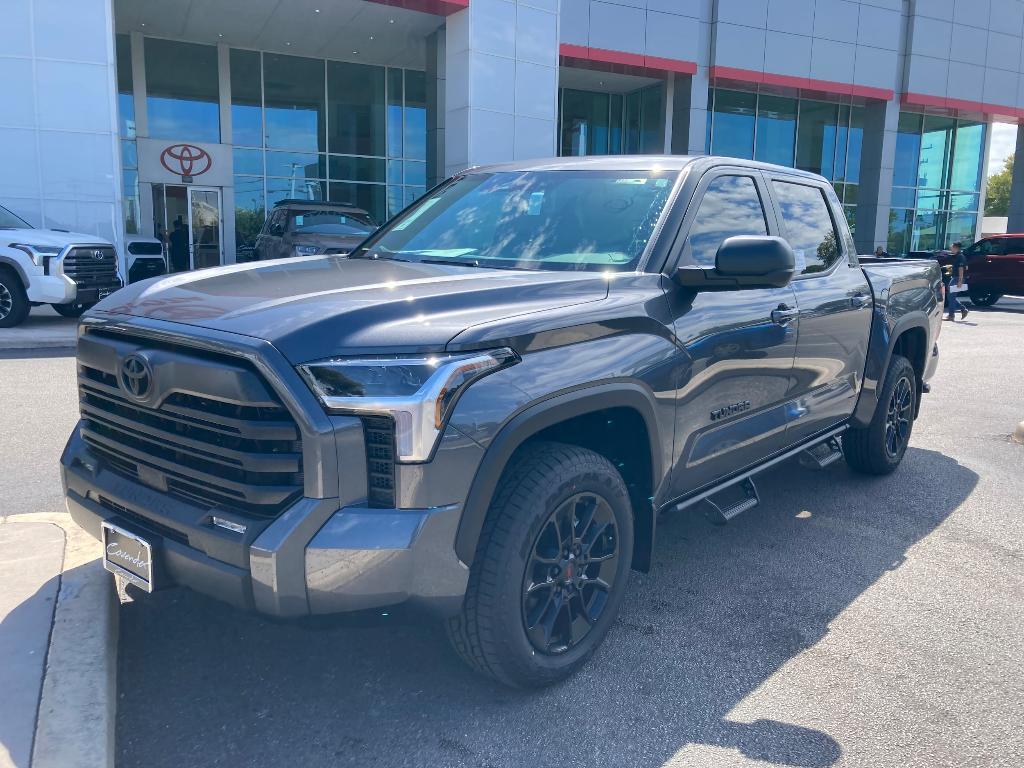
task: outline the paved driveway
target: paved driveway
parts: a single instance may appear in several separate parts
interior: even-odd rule
[[[621,619],[585,672],[561,686],[538,693],[511,692],[476,677],[460,665],[437,627],[401,624],[311,630],[265,622],[182,590],[160,593],[122,605],[117,744],[120,768],[179,766],[697,766],[1019,766],[1024,764],[1024,523],[1024,450],[1008,437],[1024,413],[1024,302],[1005,302],[943,330],[941,370],[925,403],[905,463],[895,476],[878,480],[853,476],[842,463],[815,472],[790,462],[758,481],[765,504],[720,529],[691,514],[669,517],[661,525],[654,571],[633,578]],[[68,383],[57,376],[51,385],[61,392]]]

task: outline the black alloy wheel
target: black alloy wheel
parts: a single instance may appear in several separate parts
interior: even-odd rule
[[[608,600],[618,567],[618,533],[612,508],[604,498],[594,493],[580,493],[564,501],[549,516],[534,544],[523,578],[522,612],[525,629],[533,647],[543,654],[562,654],[578,645],[589,633],[600,618]]]
[[[6,318],[12,313],[14,305],[14,299],[12,293],[4,283],[0,282],[0,321]]]
[[[889,457],[894,458],[901,456],[909,438],[913,416],[914,397],[913,392],[913,384],[908,377],[903,376],[898,381],[893,391],[888,404],[885,427],[885,448]]]
[[[985,307],[993,306],[1001,298],[1001,294],[991,291],[980,291],[976,292],[968,292],[968,297],[975,306]]]

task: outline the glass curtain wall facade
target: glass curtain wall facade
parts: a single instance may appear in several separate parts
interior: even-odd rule
[[[559,89],[559,156],[615,155],[622,154],[659,154],[664,152],[664,112],[665,90],[663,84],[658,83],[626,94],[605,93],[564,88]]]
[[[986,132],[985,123],[946,116],[905,112],[899,118],[891,208],[889,222],[888,251],[894,255],[916,250],[946,249],[952,242],[961,241],[966,245],[974,240],[980,207]]]
[[[235,222],[237,247],[253,241],[270,206],[281,199],[292,198],[346,202],[366,209],[380,223],[422,195],[426,188],[426,87],[425,72],[234,49],[230,50],[232,137],[234,160]]]
[[[138,169],[137,150],[135,130],[135,112],[130,39],[127,34],[117,34],[116,39],[116,61],[118,96],[119,128],[121,155],[122,179],[124,193],[123,210],[125,232],[129,234],[138,234],[140,220]]]
[[[773,93],[712,88],[710,92],[705,150],[712,154],[751,159],[794,167],[819,174],[832,181],[851,226],[855,228],[855,218],[863,137],[863,106],[782,96]]]

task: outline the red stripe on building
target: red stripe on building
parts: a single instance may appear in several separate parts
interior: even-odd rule
[[[847,95],[887,101],[893,98],[894,90],[809,78],[805,78],[715,65],[710,68],[710,77],[753,83],[771,85],[843,95]]]
[[[687,74],[696,73],[697,67],[696,62],[649,56],[628,52],[562,43],[560,47],[560,55],[572,63],[609,65],[625,68],[638,74],[646,74],[672,72]]]
[[[469,7],[471,0],[369,0],[367,1],[404,9],[445,16],[452,14]]]
[[[1024,119],[1024,108],[1020,108],[944,97],[908,92],[901,95],[901,103],[906,106],[927,107],[964,112],[981,113],[987,116],[999,116],[1020,119]]]

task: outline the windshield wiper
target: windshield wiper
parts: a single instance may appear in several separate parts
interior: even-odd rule
[[[420,259],[417,263],[431,264],[450,265],[470,267],[481,267],[480,262],[476,260],[444,259]]]

